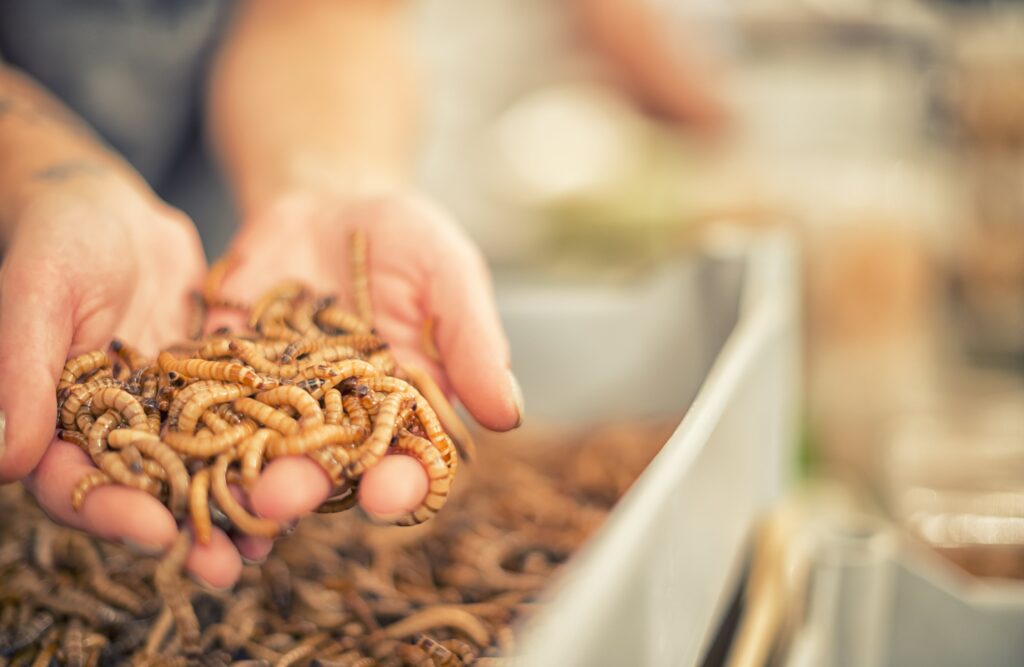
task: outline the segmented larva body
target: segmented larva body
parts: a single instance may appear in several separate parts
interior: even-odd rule
[[[175,425],[181,412],[186,404],[196,396],[208,392],[213,389],[223,386],[223,383],[210,380],[194,382],[176,393],[167,408],[167,420],[170,425]]]
[[[204,545],[209,543],[212,538],[213,526],[209,504],[210,482],[210,471],[207,467],[193,475],[188,491],[188,500],[189,512],[192,519],[194,533],[197,542]]]
[[[231,402],[238,398],[252,394],[254,389],[250,387],[237,384],[221,384],[198,393],[185,404],[178,415],[176,424],[172,424],[178,431],[188,434],[194,431],[201,415],[209,408],[220,403]]]
[[[139,401],[132,395],[123,389],[116,387],[106,387],[93,394],[91,402],[91,410],[94,415],[100,415],[108,409],[116,411],[124,422],[134,429],[146,430],[150,428],[146,413]]]
[[[348,473],[352,476],[360,476],[365,470],[374,465],[384,456],[396,432],[396,420],[403,404],[414,399],[409,393],[396,392],[388,395],[382,402],[370,435],[357,449],[348,468]]]
[[[460,453],[470,461],[475,455],[475,444],[470,432],[431,375],[416,365],[406,365],[404,369],[409,376],[410,380],[437,416],[444,430],[454,442]]]
[[[314,450],[330,445],[350,445],[365,436],[366,430],[355,426],[333,425],[322,424],[308,429],[296,434],[283,437],[270,443],[267,448],[267,456],[272,459],[284,456],[304,455]]]
[[[341,423],[344,414],[341,393],[336,389],[330,389],[324,395],[324,423],[336,425]]]
[[[103,471],[99,470],[91,470],[84,475],[75,486],[72,492],[71,504],[75,511],[80,511],[88,493],[97,487],[114,483],[113,479]]]
[[[60,410],[60,423],[66,429],[72,429],[76,427],[76,417],[79,411],[92,397],[96,393],[102,389],[110,387],[121,387],[121,382],[113,378],[103,378],[67,387],[65,396],[62,402]]]
[[[182,455],[194,458],[204,459],[218,455],[231,449],[246,437],[256,431],[256,426],[251,422],[244,422],[234,426],[230,426],[222,432],[205,436],[201,434],[192,435],[182,432],[169,432],[164,435],[163,440],[172,449]]]
[[[342,482],[345,477],[347,467],[351,460],[351,456],[350,451],[340,446],[329,446],[309,452],[307,456],[321,467],[331,480],[333,486],[336,486]]]
[[[110,345],[110,349],[116,356],[122,360],[130,371],[134,372],[147,367],[152,363],[150,358],[140,352],[134,347],[125,343],[117,338],[111,340]]]
[[[263,381],[253,368],[235,362],[227,361],[212,361],[194,358],[178,360],[166,352],[161,352],[158,356],[158,362],[160,369],[163,373],[176,372],[186,377],[202,380],[215,380],[257,388],[263,386]]]
[[[151,478],[144,474],[138,474],[132,473],[119,454],[115,452],[107,452],[98,457],[99,468],[109,476],[116,483],[135,489],[143,491],[154,496],[158,496],[161,489],[160,482]]]
[[[247,397],[242,397],[233,402],[233,408],[243,415],[273,430],[285,435],[297,434],[300,429],[298,421],[278,409],[259,400]]]
[[[324,414],[318,402],[308,393],[293,385],[287,385],[259,393],[254,397],[259,401],[272,406],[288,405],[300,414],[299,427],[306,428],[324,423]]]
[[[67,361],[61,374],[56,389],[60,391],[76,383],[78,379],[87,374],[110,365],[110,360],[102,349],[77,356]]]
[[[126,429],[116,429],[108,435],[108,446],[118,449],[132,444],[145,456],[154,460],[166,471],[166,479],[169,491],[169,505],[173,514],[178,517],[182,516],[186,510],[190,477],[185,465],[175,451],[161,441],[159,437],[150,432]]]
[[[230,491],[227,479],[228,467],[234,457],[230,454],[219,455],[210,471],[210,480],[211,492],[219,507],[231,520],[237,528],[246,534],[261,537],[275,537],[280,531],[280,527],[277,522],[252,515],[237,501]]]
[[[260,323],[268,314],[268,310],[278,303],[293,301],[306,293],[306,286],[300,281],[291,280],[280,283],[263,294],[252,306],[249,314],[248,325],[250,329],[256,329]]]
[[[414,525],[429,520],[443,507],[448,497],[453,477],[453,471],[447,466],[438,450],[427,440],[406,432],[402,432],[394,446],[395,451],[414,456],[427,471],[429,482],[427,494],[419,506],[397,521],[397,525]]]
[[[316,314],[315,318],[318,325],[329,330],[354,334],[365,334],[372,333],[371,327],[356,315],[343,310],[335,306],[330,306],[322,310]]]
[[[260,429],[240,443],[238,448],[241,454],[241,486],[249,492],[255,485],[258,480],[261,471],[265,453],[268,443],[279,436],[279,433],[269,429]]]
[[[371,427],[370,415],[366,410],[358,396],[350,393],[342,396],[342,404],[351,424],[369,431]]]
[[[388,345],[375,334],[348,334],[346,335],[306,338],[287,345],[280,355],[282,363],[289,363],[298,357],[330,347],[339,347],[345,349],[352,349],[362,354],[376,351]]]
[[[193,655],[198,652],[200,633],[199,622],[189,598],[188,589],[181,580],[181,573],[192,542],[187,532],[182,532],[157,567],[154,574],[154,585],[173,615],[182,646],[186,653]]]
[[[107,448],[107,438],[109,434],[114,428],[120,424],[121,418],[120,414],[114,410],[108,410],[95,419],[89,430],[88,436],[86,453],[96,462],[99,457]]]

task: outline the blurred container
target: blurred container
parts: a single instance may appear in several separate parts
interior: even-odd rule
[[[497,283],[500,308],[516,355],[513,363],[523,388],[529,417],[553,422],[597,420],[648,414],[683,417],[677,430],[584,550],[574,557],[525,631],[524,665],[698,665],[734,591],[752,520],[778,497],[793,459],[799,375],[796,305],[796,262],[792,247],[782,236],[752,235],[722,230],[702,245],[704,251],[625,287],[529,285],[506,277]]]

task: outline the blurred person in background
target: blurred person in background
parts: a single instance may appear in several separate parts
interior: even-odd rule
[[[114,335],[151,353],[183,337],[190,294],[202,284],[207,265],[194,221],[157,194],[172,190],[198,119],[221,168],[239,218],[222,292],[226,298],[247,303],[282,278],[299,278],[322,292],[345,294],[349,235],[362,228],[370,240],[369,266],[379,328],[402,362],[414,361],[430,369],[484,427],[511,430],[520,422],[522,406],[482,256],[447,213],[415,194],[409,182],[421,97],[410,43],[406,3],[384,0],[219,3],[155,1],[82,3],[70,0],[17,0],[0,5],[0,223],[4,255],[0,279],[0,482],[21,479],[53,519],[98,535],[158,552],[173,541],[178,526],[160,502],[139,491],[109,485],[92,491],[79,513],[70,506],[71,489],[93,464],[76,446],[54,439],[55,385],[66,358],[106,346]],[[648,108],[700,127],[717,127],[724,116],[702,73],[668,50],[653,15],[641,4],[609,0],[573,0],[569,7],[626,89]],[[258,514],[285,522],[309,513],[331,493],[328,480],[311,461],[295,457],[270,464],[247,501]],[[359,502],[371,515],[396,515],[417,504],[426,491],[426,473],[409,457],[392,456],[364,477]],[[240,573],[241,559],[262,560],[272,547],[270,541],[216,532],[210,545],[194,545],[187,569],[213,587],[231,586]],[[433,317],[441,363],[428,359],[420,349],[421,327]],[[209,327],[233,323],[230,312],[214,312]]]

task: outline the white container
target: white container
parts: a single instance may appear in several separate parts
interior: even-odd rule
[[[680,425],[591,541],[573,558],[547,594],[546,604],[524,631],[522,664],[531,666],[698,665],[734,593],[753,519],[777,500],[791,466],[799,393],[796,257],[790,242],[780,235],[729,232],[708,240],[700,254],[675,266],[664,268],[629,288],[518,286],[498,281],[498,300],[512,343],[516,371],[525,392],[528,418],[589,420],[657,414],[682,416]],[[613,415],[607,411],[612,404],[622,409]]]

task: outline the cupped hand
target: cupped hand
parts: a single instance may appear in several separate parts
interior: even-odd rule
[[[184,336],[188,319],[188,294],[199,286],[206,266],[194,225],[183,214],[163,204],[150,193],[111,177],[80,183],[57,183],[38,192],[17,214],[0,269],[0,405],[3,428],[0,438],[0,481],[23,480],[45,511],[55,520],[110,540],[129,542],[156,553],[171,544],[178,532],[174,518],[160,502],[141,491],[115,486],[98,487],[89,493],[79,512],[71,507],[72,488],[93,466],[87,455],[74,445],[54,439],[56,383],[67,357],[106,347],[115,335],[150,353]],[[241,570],[238,555],[229,549],[197,549],[188,562],[193,573],[215,585],[229,585]],[[219,534],[214,543],[231,546],[225,535]]]
[[[247,221],[228,254],[229,267],[220,293],[228,299],[249,303],[269,287],[288,278],[307,282],[317,294],[337,294],[341,303],[354,311],[350,266],[350,241],[353,231],[362,229],[368,240],[368,270],[376,329],[390,344],[399,364],[413,363],[430,372],[446,392],[455,394],[479,423],[492,430],[510,430],[519,424],[522,407],[518,387],[511,373],[509,350],[493,299],[488,268],[479,252],[446,213],[418,198],[405,193],[362,197],[296,196],[283,199],[258,216]],[[302,457],[286,457],[269,464],[248,499],[256,512],[267,518],[293,520],[316,509],[332,492],[330,480],[314,462]],[[416,507],[427,493],[427,474],[413,458],[390,455],[365,474],[359,488],[361,507],[371,515],[382,517],[400,515]],[[424,328],[429,321],[440,360],[424,351]],[[212,318],[211,327],[234,323],[227,313]]]

